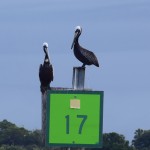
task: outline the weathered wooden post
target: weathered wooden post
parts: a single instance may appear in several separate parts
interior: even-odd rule
[[[45,91],[42,95],[42,142],[43,146],[45,146],[46,136],[46,114],[47,100],[47,91]],[[49,150],[54,150],[54,148],[49,148]]]
[[[41,106],[42,112],[41,111],[42,114],[42,119],[41,117],[42,121],[42,144],[45,145],[46,133],[46,102],[47,94],[47,90],[46,92],[42,94],[42,103],[41,101],[42,106],[41,104],[42,108]]]

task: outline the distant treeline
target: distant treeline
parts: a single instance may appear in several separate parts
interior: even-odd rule
[[[0,150],[48,150],[48,148],[44,148],[41,141],[41,130],[38,130],[30,131],[22,127],[19,127],[12,123],[6,120],[4,120],[0,122]],[[137,129],[134,134],[134,140],[133,138],[131,145],[128,140],[125,139],[125,136],[114,132],[110,133],[104,133],[103,136],[103,148],[98,148],[92,149],[95,150],[140,150],[150,150],[150,130],[147,130]],[[91,149],[93,148],[89,148],[86,150],[93,150]]]

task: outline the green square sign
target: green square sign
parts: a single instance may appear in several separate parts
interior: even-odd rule
[[[63,91],[58,90],[56,91],[50,91],[48,92],[47,101],[47,132],[46,142],[48,146],[54,146],[85,147],[102,147],[102,132],[103,110],[103,91]]]

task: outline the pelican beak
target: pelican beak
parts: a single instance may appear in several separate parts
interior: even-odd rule
[[[47,56],[48,54],[48,47],[44,46],[43,47],[44,51]]]
[[[73,40],[71,47],[71,49],[72,49],[75,43],[78,33],[79,32],[75,32]]]

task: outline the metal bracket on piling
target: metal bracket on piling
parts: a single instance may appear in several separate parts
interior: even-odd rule
[[[76,90],[78,89],[79,90],[83,90],[84,88],[85,74],[85,67],[73,67],[73,73],[72,84],[72,88]]]

